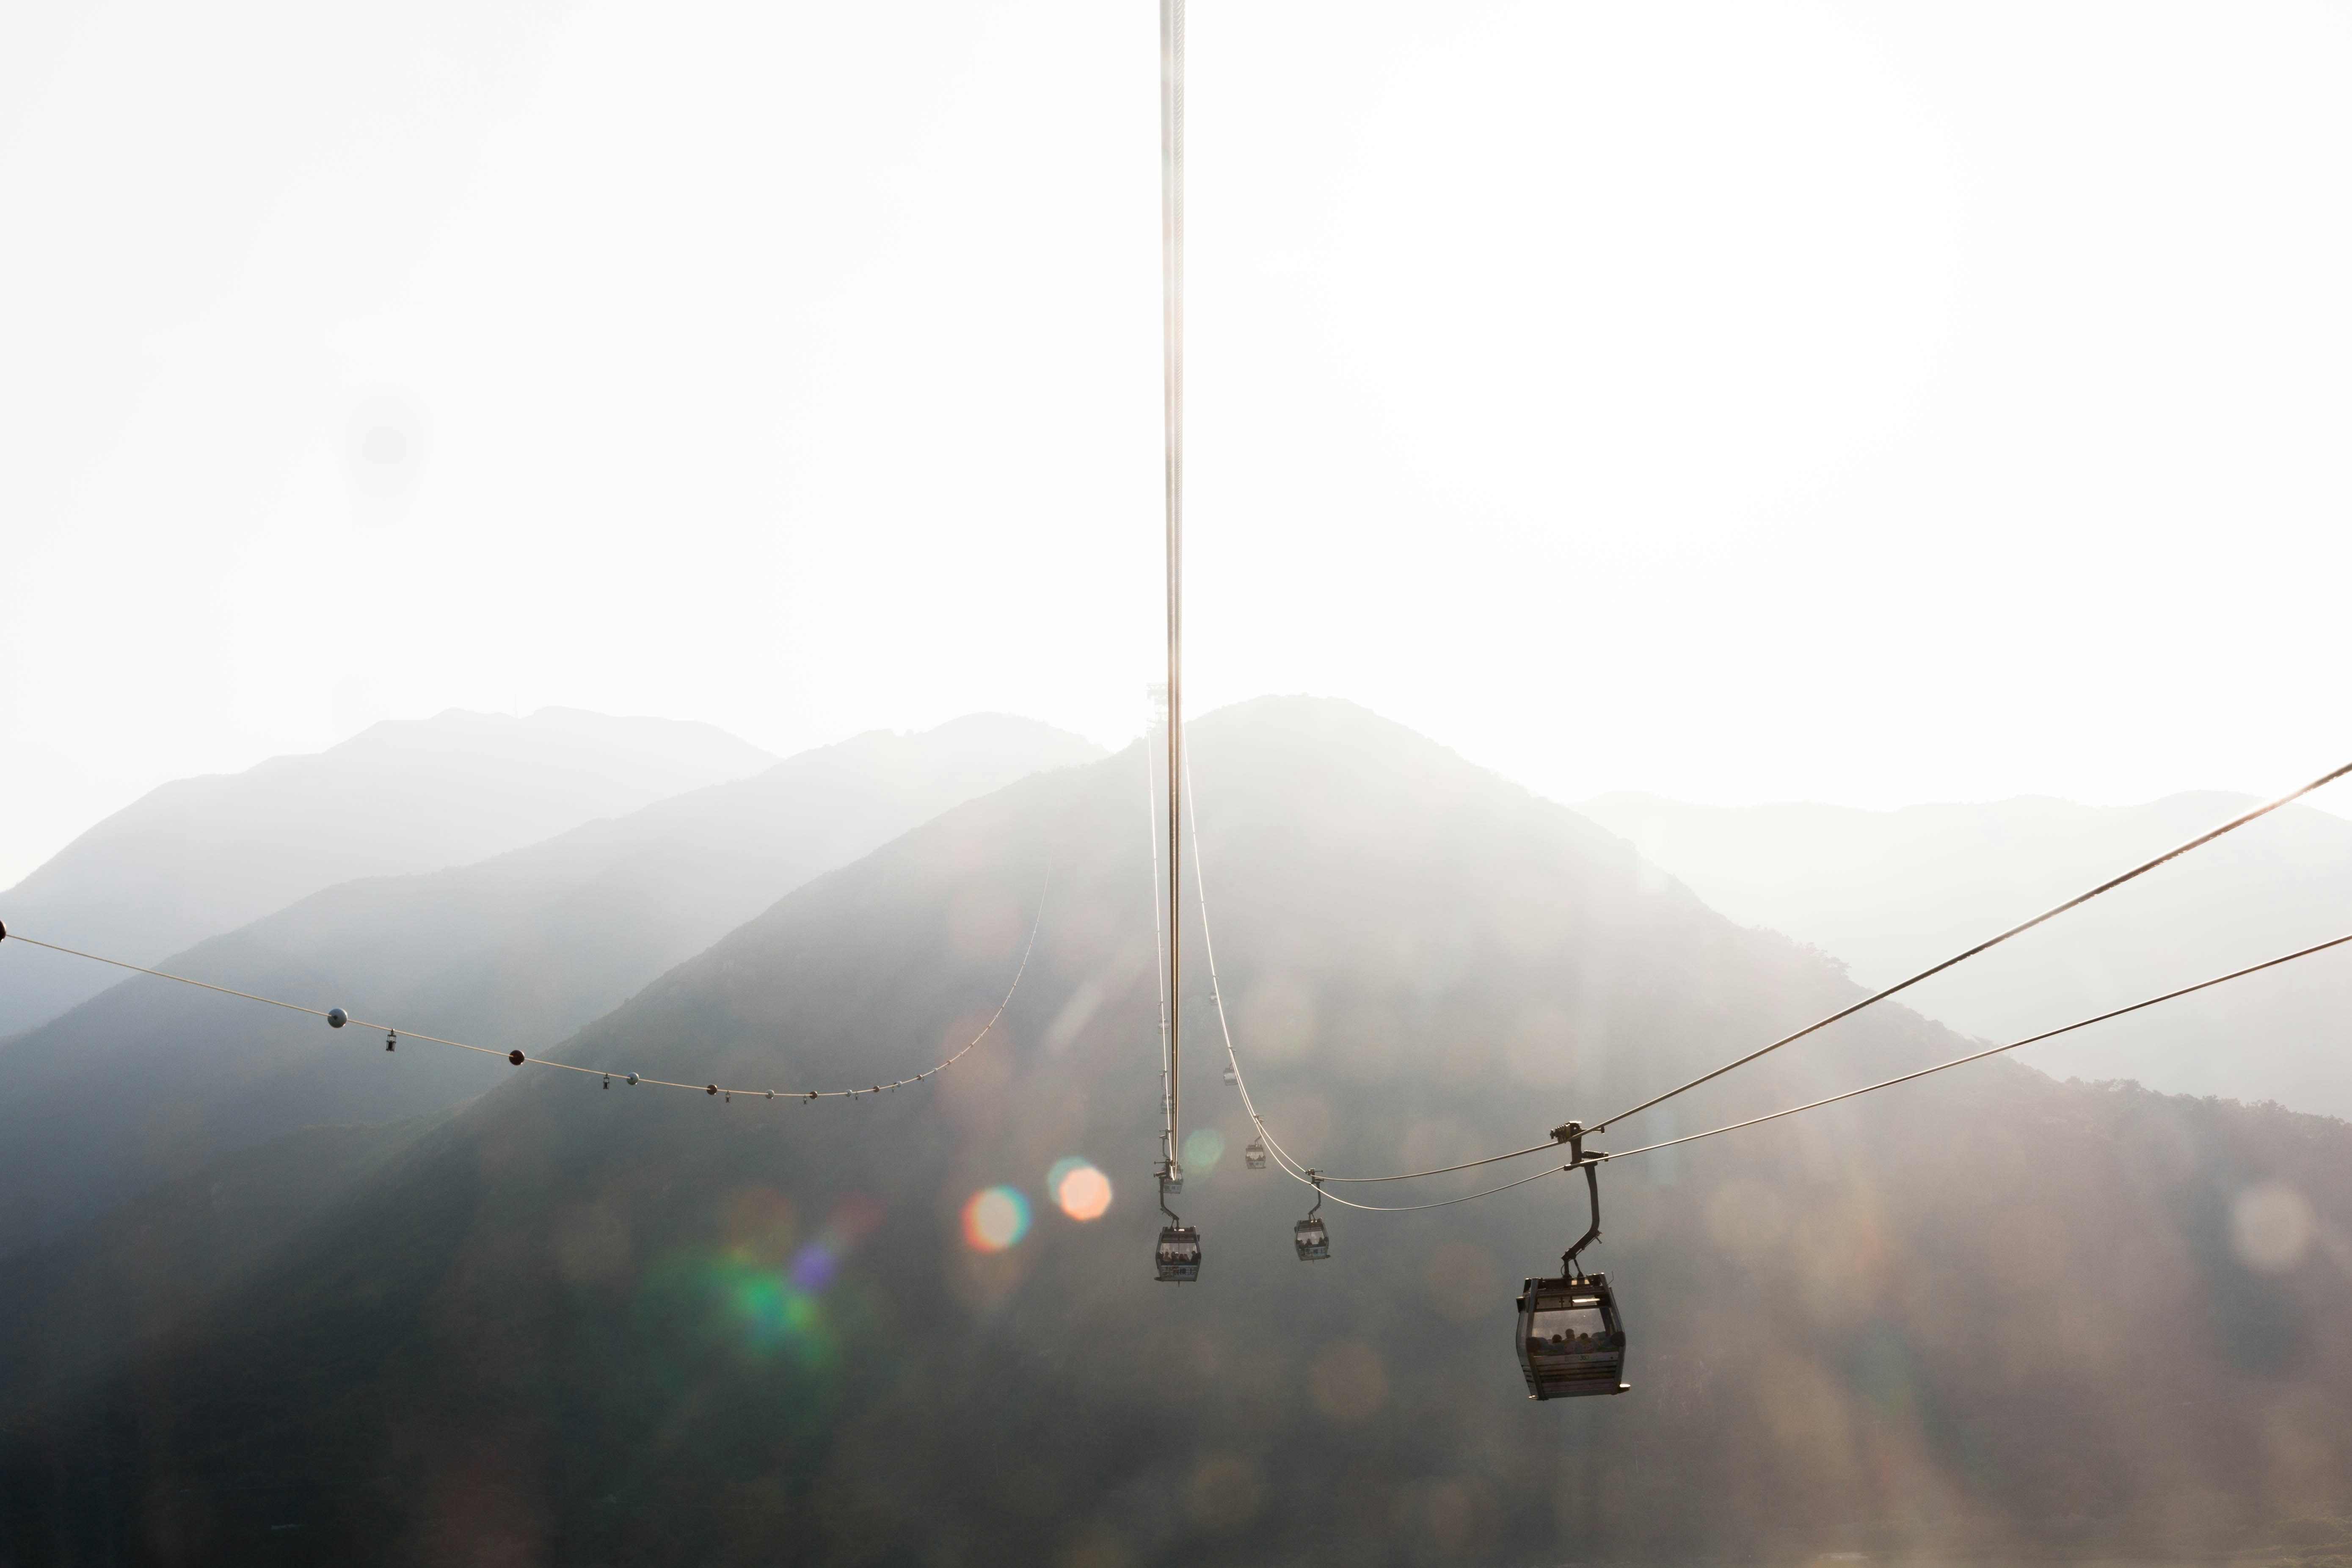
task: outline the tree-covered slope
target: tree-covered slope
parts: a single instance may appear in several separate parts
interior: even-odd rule
[[[1717,808],[1636,795],[1604,795],[1577,809],[1617,833],[1728,917],[1781,931],[1845,960],[1861,984],[1886,985],[2249,809],[2252,798],[2205,791],[2123,808],[2032,798],[1879,812],[1811,804]],[[1906,997],[1912,1006],[1968,1034],[2008,1040],[2169,987],[2180,975],[2221,972],[2352,930],[2352,821],[2300,804],[2284,808],[2068,917],[1922,985]],[[2254,998],[2234,994],[2184,1003],[2124,1034],[2073,1036],[2027,1049],[2025,1058],[2059,1077],[2131,1078],[2163,1090],[2279,1101],[2309,1111],[2352,1116],[2352,1032],[2344,1024],[2352,954],[2312,963]]]
[[[1031,721],[984,714],[914,735],[872,734],[804,753],[749,778],[696,790],[473,865],[428,874],[342,883],[170,960],[164,969],[236,989],[348,1007],[353,1015],[497,1048],[533,1047],[595,1016],[814,875],[856,858],[949,806],[1032,772],[1099,756],[1084,740]],[[131,978],[48,1025],[0,1047],[0,1244],[21,1245],[103,1209],[124,1194],[188,1173],[218,1155],[303,1124],[380,1121],[432,1113],[499,1081],[502,1061],[420,1044],[386,1055],[381,1032],[330,1031],[318,1019],[149,978]],[[0,975],[51,955],[13,941],[0,942]]]
[[[147,964],[267,915],[309,894],[352,879],[424,872],[467,864],[549,837],[593,818],[627,813],[667,796],[762,771],[774,758],[710,725],[548,709],[526,719],[452,710],[429,720],[382,722],[320,753],[274,757],[240,773],[174,780],[103,819],[0,896],[5,920],[43,939]],[[109,987],[112,973],[59,955],[37,952],[0,970],[0,1037],[30,1028]]]
[[[1287,1233],[1308,1198],[1278,1173],[1240,1168],[1246,1129],[1217,1074],[1203,991],[1188,1013],[1187,1121],[1225,1146],[1197,1145],[1181,1210],[1206,1238],[1201,1285],[1159,1286],[1149,1270],[1157,1049],[1142,758],[1135,750],[978,799],[798,891],[554,1048],[565,1058],[728,1085],[837,1087],[904,1076],[966,1040],[1007,985],[1042,892],[1037,949],[998,1033],[935,1082],[857,1102],[721,1099],[522,1068],[368,1175],[265,1269],[148,1347],[131,1369],[9,1433],[0,1450],[0,1531],[21,1556],[186,1562],[1386,1563],[1804,1558],[1822,1552],[1948,1556],[2191,1554],[2328,1538],[2347,1485],[2352,1131],[2324,1120],[2074,1084],[1998,1061],[1790,1122],[1608,1167],[1600,1247],[1630,1315],[1630,1395],[1530,1404],[1511,1355],[1510,1296],[1582,1226],[1582,1193],[1556,1177],[1481,1203],[1408,1215],[1333,1212],[1330,1262],[1296,1263]],[[1840,973],[1780,938],[1731,925],[1591,825],[1346,705],[1281,700],[1203,719],[1193,741],[1220,971],[1259,1103],[1294,1152],[1328,1172],[1391,1169],[1532,1142],[1570,1114],[1592,1119],[1854,995]],[[1948,1032],[1888,1006],[1676,1104],[1684,1131],[1956,1051]],[[975,1250],[959,1217],[977,1190],[1024,1192],[1035,1225],[1009,1249]],[[1108,1215],[1081,1224],[1046,1201],[1047,1171],[1071,1156],[1096,1161],[1118,1188]],[[1412,1202],[1471,1190],[1476,1174],[1349,1195]],[[1601,1141],[1621,1149],[1669,1130],[1654,1112]]]

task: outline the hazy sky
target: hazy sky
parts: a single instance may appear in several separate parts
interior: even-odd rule
[[[2199,784],[2267,790],[2352,755],[2340,683],[2352,385],[2352,17],[2342,4],[1700,5],[1195,0],[1191,11],[1191,679],[1195,707],[1283,689],[1351,696],[1561,798],[1629,786],[1727,803],[1803,796],[1869,805],[2038,792],[2121,802]],[[559,705],[709,720],[777,752],[984,708],[1026,712],[1113,743],[1139,729],[1160,638],[1156,29],[1151,0],[987,4],[217,5],[9,6],[0,30],[0,886],[157,782],[328,744],[376,718]]]

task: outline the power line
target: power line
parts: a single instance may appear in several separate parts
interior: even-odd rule
[[[323,1018],[329,1017],[329,1012],[174,974],[26,936],[21,931],[11,931],[0,924],[0,938],[11,939],[52,951],[127,970]],[[465,1048],[488,1050],[485,1047]]]
[[[1052,863],[1049,856],[1031,931],[1012,983],[989,1021],[967,1044],[940,1064],[909,1078],[849,1089],[786,1089],[688,1083],[635,1076],[624,1069],[596,1068],[526,1054],[519,1050],[502,1051],[450,1038],[405,1032],[389,1025],[344,1016],[347,1023],[367,1031],[383,1029],[390,1037],[443,1045],[467,1051],[505,1058],[516,1066],[534,1065],[609,1079],[619,1077],[630,1084],[687,1089],[709,1096],[797,1099],[807,1102],[828,1098],[858,1099],[923,1082],[955,1065],[987,1037],[1001,1019],[1025,973],[1039,931],[1050,886]],[[26,936],[0,923],[0,937],[162,979],[333,1021],[341,1009],[322,1010],[257,994],[238,990]]]

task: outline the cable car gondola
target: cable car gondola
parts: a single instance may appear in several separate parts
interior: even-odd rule
[[[1318,1217],[1323,1191],[1316,1179],[1317,1201],[1308,1216],[1294,1226],[1294,1245],[1299,1261],[1327,1260],[1330,1255],[1329,1238],[1325,1223]],[[1309,1171],[1309,1178],[1314,1181],[1316,1173]]]
[[[1181,1167],[1170,1160],[1159,1170],[1160,1208],[1169,1222],[1160,1230],[1155,1248],[1156,1279],[1160,1282],[1198,1282],[1202,1255],[1200,1234],[1197,1227],[1188,1226],[1167,1205],[1168,1196],[1181,1189]]]
[[[1198,1282],[1201,1263],[1201,1242],[1197,1228],[1180,1225],[1165,1226],[1160,1230],[1155,1251],[1156,1276],[1159,1282]]]
[[[1229,1059],[1223,1071],[1223,1081],[1227,1086],[1238,1086],[1239,1079],[1235,1065]]]
[[[1268,1156],[1262,1140],[1254,1140],[1244,1148],[1244,1156],[1246,1168],[1252,1170],[1262,1170],[1267,1167]]]
[[[1576,1261],[1580,1252],[1601,1237],[1596,1170],[1604,1154],[1581,1149],[1582,1127],[1571,1122],[1565,1131],[1574,1161],[1567,1169],[1584,1169],[1592,1212],[1590,1228],[1562,1255],[1560,1277],[1526,1279],[1517,1303],[1517,1352],[1531,1400],[1619,1394],[1631,1388],[1622,1380],[1627,1339],[1606,1274],[1586,1274]]]

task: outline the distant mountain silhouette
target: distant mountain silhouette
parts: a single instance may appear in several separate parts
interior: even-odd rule
[[[2199,792],[2128,808],[2100,808],[2041,798],[1880,812],[1813,805],[1712,808],[1633,794],[1604,796],[1579,806],[1733,919],[1779,931],[1837,956],[1866,985],[1896,981],[2256,805],[2250,796]],[[2297,805],[2287,807],[1907,994],[1906,1003],[1971,1035],[2009,1039],[2352,930],[2352,821]],[[2302,1110],[2352,1117],[2352,954],[2328,957],[2142,1018],[2129,1029],[2086,1032],[2021,1053],[2057,1076],[2133,1079],[2161,1090],[2282,1102]]]
[[[353,878],[415,873],[469,863],[697,787],[748,775],[773,763],[772,756],[707,724],[548,709],[523,719],[452,710],[428,721],[383,722],[320,753],[276,757],[241,773],[184,779],[163,786],[93,826],[0,897],[0,916],[31,935],[146,964],[280,909],[304,895]],[[20,955],[0,976],[0,1037],[40,1024],[112,984],[118,974],[58,954]]]
[[[2316,1118],[2074,1084],[2000,1060],[1809,1117],[1608,1167],[1599,1248],[1630,1319],[1629,1395],[1531,1405],[1512,1356],[1510,1297],[1582,1226],[1582,1194],[1558,1178],[1461,1208],[1375,1216],[1328,1205],[1333,1259],[1297,1264],[1287,1233],[1310,1194],[1237,1158],[1247,1128],[1217,1072],[1203,965],[1192,969],[1187,1125],[1223,1136],[1222,1159],[1197,1145],[1181,1209],[1205,1235],[1199,1286],[1150,1280],[1157,1053],[1141,749],[979,798],[795,892],[553,1049],[566,1058],[722,1084],[854,1085],[930,1065],[988,1016],[1045,894],[1037,951],[1000,1033],[936,1082],[858,1103],[717,1099],[521,1068],[387,1155],[381,1132],[303,1133],[223,1172],[222,1203],[257,1214],[255,1175],[285,1184],[313,1163],[337,1192],[274,1257],[205,1269],[176,1321],[107,1300],[107,1247],[206,1217],[200,1177],[10,1266],[0,1300],[0,1539],[23,1561],[1269,1564],[2060,1557],[2334,1562],[2352,1466],[2351,1129]],[[1261,1106],[1300,1157],[1339,1173],[1447,1163],[1606,1113],[1858,994],[1833,967],[1777,935],[1735,926],[1591,824],[1347,704],[1283,699],[1211,714],[1192,732],[1220,973]],[[1607,1134],[1618,1150],[1956,1051],[1952,1033],[1890,1005]],[[79,1321],[138,1342],[131,1363],[96,1379],[50,1371],[38,1340]],[[1006,1251],[974,1251],[959,1219],[968,1196],[998,1184],[1028,1194],[1034,1228]],[[1080,1225],[1046,1201],[1047,1169],[1071,1155],[1099,1163],[1118,1187],[1107,1217]],[[1426,1202],[1541,1163],[1346,1193],[1362,1201]]]
[[[874,733],[790,759],[751,778],[706,787],[469,866],[426,874],[346,882],[172,958],[162,967],[222,985],[292,998],[327,997],[359,1016],[506,1050],[537,1046],[602,1013],[814,875],[850,861],[951,805],[1032,772],[1100,756],[1090,742],[1029,720],[975,715],[915,736]],[[135,977],[0,1049],[0,1245],[19,1245],[103,1210],[125,1194],[189,1173],[225,1152],[307,1123],[388,1121],[434,1111],[500,1081],[503,1061],[418,1043],[387,1056],[381,1032],[330,1031],[318,1019],[148,978]],[[0,978],[47,953],[0,941]]]

